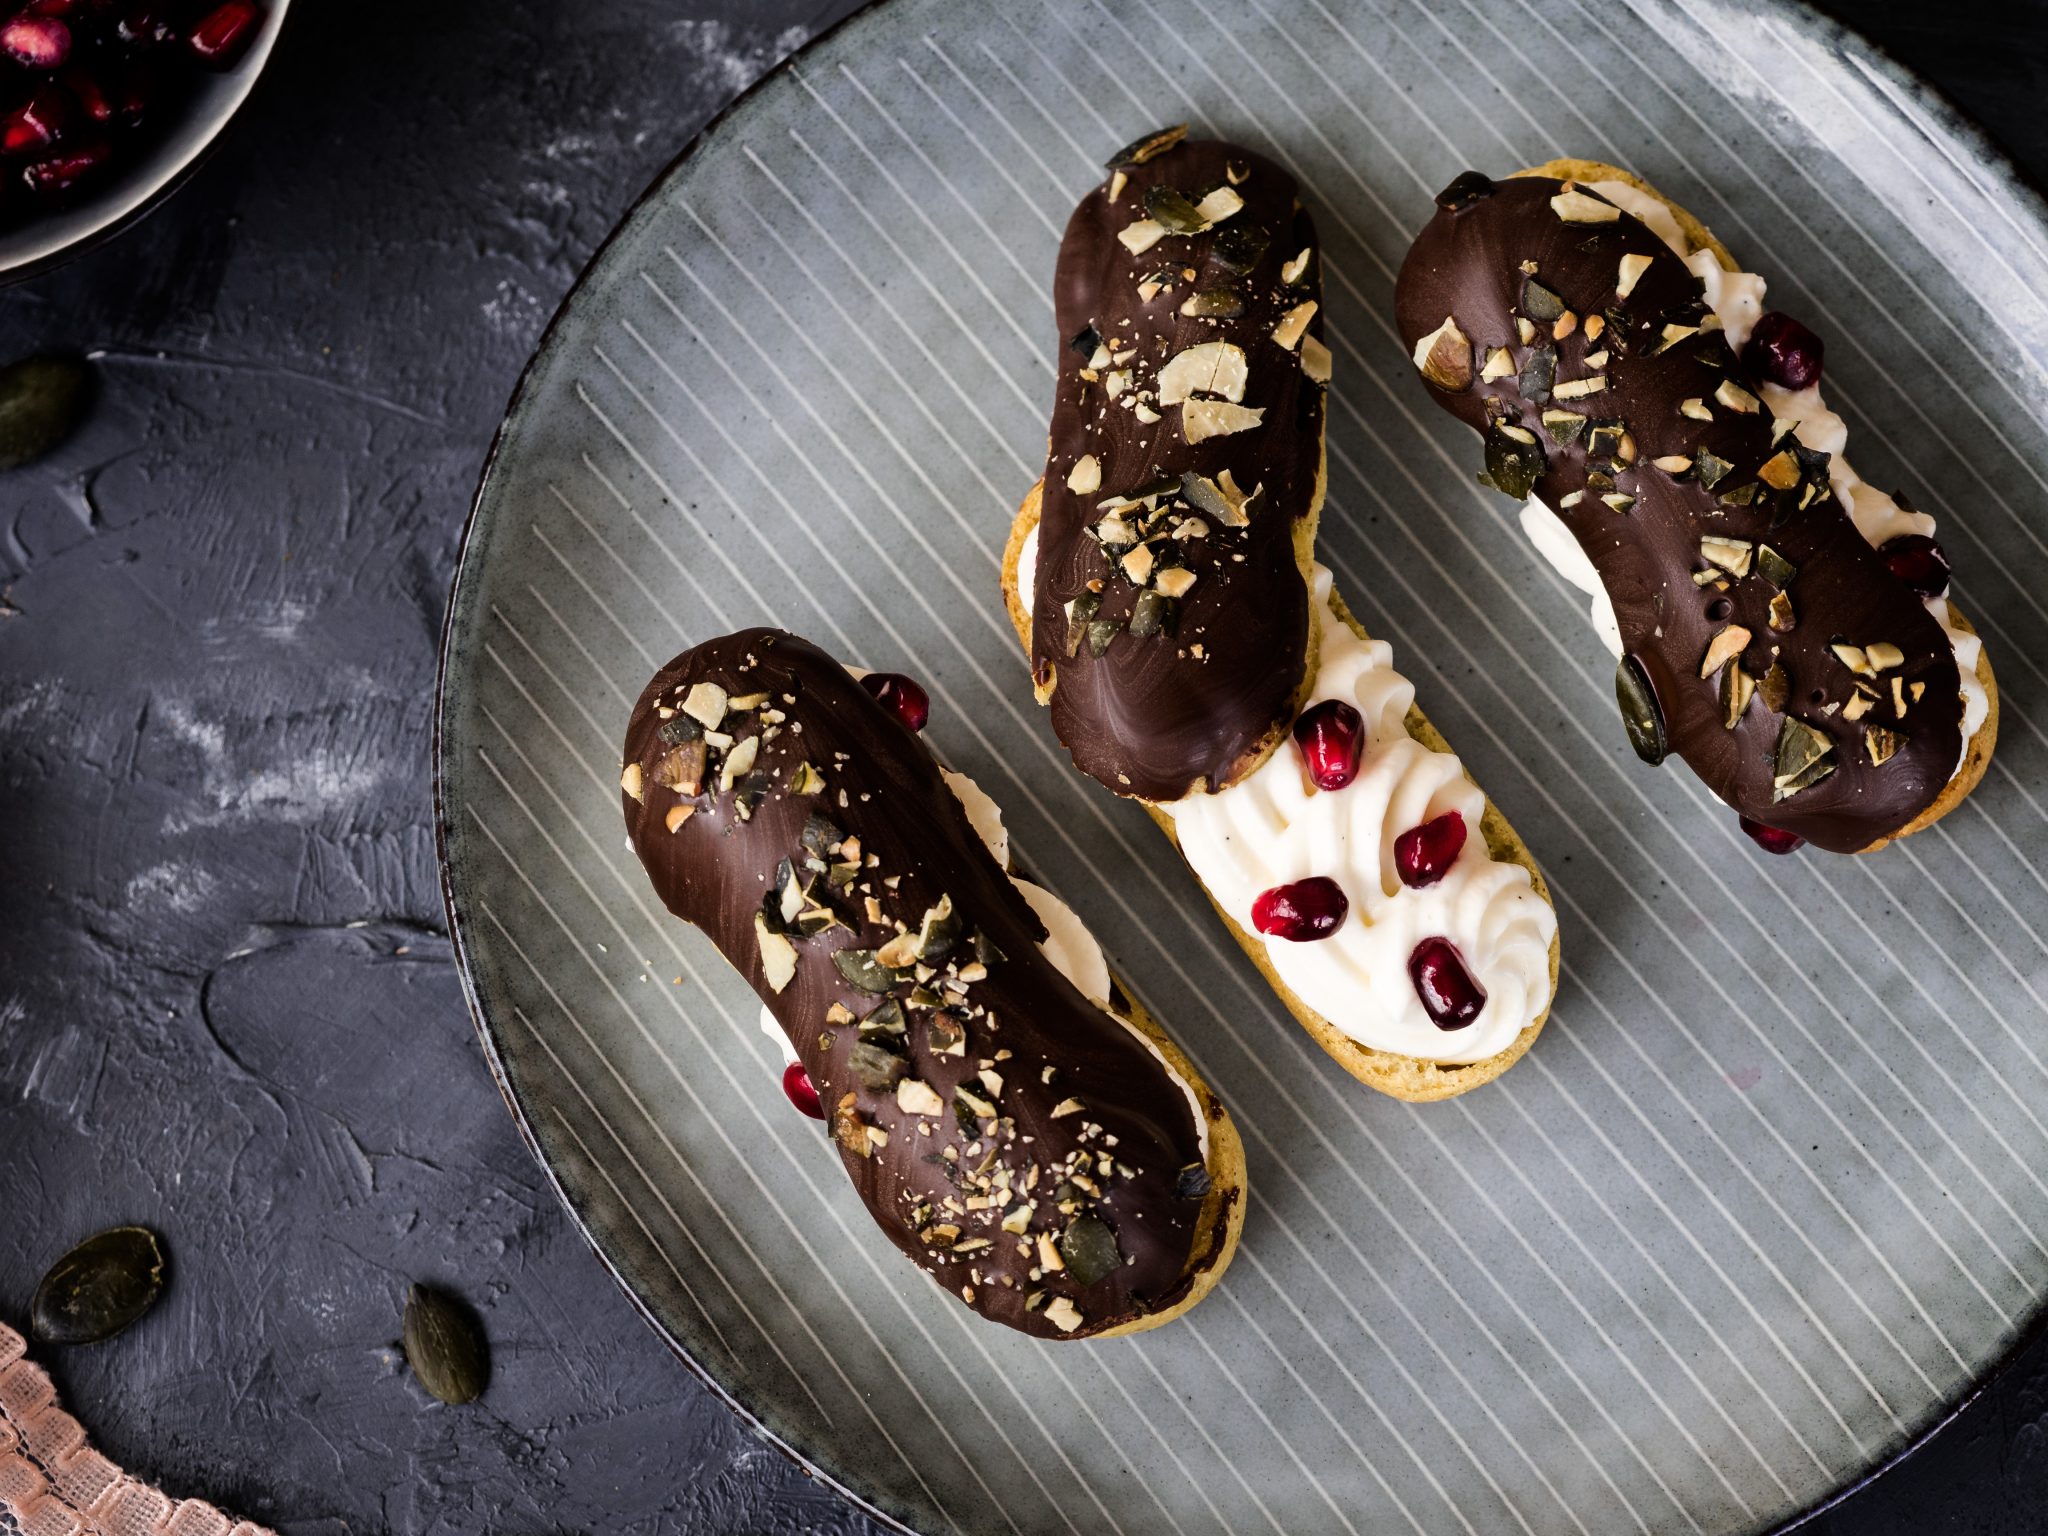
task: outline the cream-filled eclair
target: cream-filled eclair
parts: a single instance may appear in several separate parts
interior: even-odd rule
[[[1822,343],[1795,320],[1763,312],[1764,280],[1743,271],[1697,220],[1630,174],[1595,162],[1559,161],[1497,183],[1470,171],[1449,185],[1402,267],[1397,290],[1398,326],[1431,395],[1484,436],[1485,480],[1524,504],[1521,519],[1539,551],[1592,599],[1593,623],[1619,658],[1617,692],[1631,745],[1652,764],[1676,751],[1768,850],[1786,853],[1805,840],[1837,853],[1867,851],[1928,825],[1961,801],[1986,770],[1997,732],[1997,689],[1979,638],[1947,599],[1948,563],[1932,540],[1933,520],[1857,478],[1844,457],[1845,426],[1821,399]]]
[[[793,1099],[809,1084],[860,1198],[887,1237],[975,1312],[1041,1338],[1095,1337],[1145,1330],[1178,1316],[1211,1289],[1234,1251],[1244,1212],[1245,1157],[1228,1115],[1182,1053],[1112,980],[1098,948],[1063,903],[1008,874],[986,797],[940,767],[918,736],[922,698],[904,679],[856,676],[807,640],[755,628],[700,644],[666,664],[643,691],[627,728],[621,798],[630,839],[664,905],[704,931],[753,986],[796,1058]]]
[[[1230,144],[1188,142],[1172,129],[1125,150],[1071,218],[1058,257],[1055,309],[1063,349],[1046,474],[1024,499],[1005,554],[1004,597],[1058,734],[1081,769],[1143,804],[1177,845],[1237,940],[1316,1041],[1365,1084],[1406,1099],[1442,1099],[1490,1080],[1526,1051],[1547,1015],[1557,976],[1556,920],[1532,857],[1413,703],[1413,688],[1343,606],[1313,551],[1323,489],[1323,395],[1331,359],[1320,339],[1319,246],[1289,174]]]

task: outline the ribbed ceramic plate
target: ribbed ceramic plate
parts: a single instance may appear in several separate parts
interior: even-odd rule
[[[2039,203],[1922,87],[1805,12],[1756,0],[1131,0],[991,7],[897,0],[846,25],[756,89],[663,178],[593,265],[551,330],[512,408],[470,527],[448,634],[438,770],[449,901],[479,1020],[511,1100],[571,1207],[651,1319],[720,1389],[827,1478],[923,1532],[1755,1532],[1807,1510],[1913,1442],[2010,1349],[2048,1285],[2048,785],[2044,389],[2048,240]],[[1001,542],[1042,455],[1055,345],[1047,289],[1062,221],[1115,145],[1180,118],[1292,164],[1326,234],[1333,398],[1323,556],[1369,629],[1392,640],[1431,714],[1531,844],[1555,888],[1566,959],[1553,1021],[1526,1063],[1467,1099],[1416,1109],[1374,1096],[1335,1069],[1273,1000],[1145,818],[1075,776],[1035,707],[996,593]],[[1048,1347],[975,1324],[873,1233],[817,1127],[785,1104],[751,995],[705,943],[660,912],[623,840],[615,783],[623,720],[650,670],[693,640],[768,621],[930,686],[933,742],[997,796],[1027,862],[1081,910],[1125,976],[1233,1106],[1249,1147],[1253,1201],[1241,1253],[1219,1292],[1181,1322],[1133,1340]],[[1632,165],[1702,216],[1828,341],[1829,384],[1860,472],[1933,511],[2004,690],[2002,744],[1983,787],[1935,830],[1873,858],[1765,857],[1682,768],[1647,769],[1628,751],[1584,604],[1530,557],[1466,430],[1427,404],[1390,327],[1393,273],[1435,190],[1468,164],[1502,172],[1564,153]]]

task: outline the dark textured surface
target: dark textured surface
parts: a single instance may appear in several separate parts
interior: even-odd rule
[[[41,1268],[78,1236],[115,1221],[147,1221],[167,1237],[173,1281],[157,1311],[120,1340],[42,1357],[107,1452],[176,1493],[203,1493],[289,1532],[850,1532],[869,1528],[721,1409],[650,1333],[578,1239],[519,1142],[477,1052],[443,939],[426,790],[433,655],[456,539],[482,457],[519,368],[575,272],[640,187],[729,96],[848,1],[442,0],[433,5],[302,0],[272,70],[222,152],[173,203],[111,247],[0,298],[0,358],[54,345],[104,349],[101,401],[88,429],[45,466],[0,480],[0,933],[0,1316],[19,1324]],[[1831,1536],[1932,1532],[1986,1536],[2048,1529],[2048,1349],[2036,1347],[1931,1447],[1811,1528]],[[1938,8],[1889,1],[1837,8],[1976,112],[2031,173],[2048,175],[2048,138],[2033,101],[2048,55],[2048,8],[1973,0]],[[479,1309],[494,1350],[491,1390],[465,1410],[436,1406],[405,1376],[396,1348],[405,1283],[416,1276],[458,1290]]]

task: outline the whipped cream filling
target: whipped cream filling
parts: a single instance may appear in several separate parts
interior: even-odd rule
[[[1831,489],[1864,538],[1874,547],[1906,534],[1932,535],[1936,524],[1929,515],[1901,507],[1893,497],[1857,477],[1843,455],[1847,433],[1842,417],[1826,408],[1818,383],[1796,392],[1764,382],[1761,395],[1775,417],[1796,422],[1795,437],[1808,448],[1829,454]],[[1660,200],[1621,181],[1589,183],[1594,191],[1645,223],[1701,279],[1707,304],[1721,320],[1729,345],[1740,354],[1764,308],[1766,280],[1755,273],[1726,271],[1709,248],[1687,253],[1687,240],[1671,210]],[[1591,622],[1616,657],[1623,653],[1618,623],[1596,570],[1562,520],[1539,499],[1532,497],[1520,511],[1521,526],[1535,548],[1563,578],[1589,596]],[[1956,771],[1967,761],[1969,744],[1988,713],[1988,696],[1976,669],[1982,645],[1978,637],[1955,627],[1945,598],[1927,598],[1925,605],[1953,646],[1961,684],[1963,753]]]
[[[1056,895],[1013,874],[1010,878],[1048,932],[1039,950],[1079,992],[1132,1033],[1172,1076],[1188,1099],[1205,1160],[1209,1144],[1208,1121],[1198,1094],[1148,1034],[1109,1005],[1110,973],[1102,949],[1075,912]],[[974,829],[1002,868],[1009,869],[1009,843],[999,807],[970,776],[940,767],[947,786],[961,802]],[[779,1021],[765,1005],[760,1012],[760,1028],[779,1046],[786,1067],[799,1059]],[[857,677],[866,669],[848,668]]]
[[[1313,595],[1321,610],[1319,665],[1310,703],[1337,698],[1357,708],[1369,734],[1356,779],[1338,791],[1311,789],[1291,744],[1276,751],[1252,774],[1221,791],[1158,806],[1173,817],[1182,852],[1207,890],[1244,932],[1257,936],[1250,909],[1263,890],[1313,876],[1328,876],[1342,886],[1351,908],[1336,933],[1316,941],[1261,940],[1273,971],[1300,999],[1361,1045],[1437,1062],[1479,1061],[1507,1047],[1549,1005],[1549,955],[1557,923],[1552,908],[1536,895],[1527,869],[1491,859],[1480,827],[1486,801],[1453,754],[1433,752],[1408,734],[1405,723],[1415,690],[1393,667],[1390,645],[1361,639],[1331,605],[1331,574],[1317,565]],[[1440,1030],[1423,1007],[1407,968],[1414,947],[1432,936],[1451,940],[1487,999],[1474,1023],[1454,1031]],[[1439,882],[1416,890],[1402,885],[1393,862],[1397,836],[1453,809],[1469,829],[1464,850]],[[1036,547],[1035,529],[1020,554],[1018,579],[1025,610],[1031,609]]]

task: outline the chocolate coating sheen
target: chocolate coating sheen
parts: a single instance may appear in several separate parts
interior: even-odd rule
[[[1423,380],[1439,404],[1488,436],[1494,465],[1503,426],[1529,432],[1542,457],[1532,491],[1564,521],[1598,572],[1618,618],[1623,646],[1648,673],[1672,748],[1737,812],[1836,852],[1857,851],[1897,830],[1940,796],[1962,756],[1962,700],[1955,654],[1938,622],[1865,541],[1827,486],[1827,455],[1802,449],[1776,426],[1759,388],[1714,325],[1698,278],[1650,229],[1626,212],[1609,222],[1566,222],[1551,204],[1567,185],[1545,177],[1518,177],[1486,186],[1482,177],[1455,182],[1407,255],[1397,286],[1398,327],[1410,349],[1452,317],[1471,344],[1471,383],[1461,391]],[[1720,672],[1699,676],[1715,634],[1732,624],[1751,633],[1738,661],[1751,677],[1766,680],[1775,661],[1785,685],[1778,709],[1758,690],[1732,730],[1725,726]],[[1783,584],[1794,627],[1774,631],[1771,603],[1781,592],[1755,559],[1722,590],[1692,580],[1708,568],[1703,536],[1767,546],[1797,570]],[[1776,751],[1788,715],[1820,732],[1830,745],[1834,772],[1774,800]],[[1904,660],[1874,676],[1858,676],[1831,647],[1896,645]],[[1523,343],[1516,320],[1554,307],[1529,282],[1561,298],[1578,323],[1558,340],[1555,320],[1537,320],[1534,346]],[[1528,357],[1543,345],[1555,349],[1555,386],[1544,390],[1540,362],[1529,391]],[[1649,259],[1626,298],[1617,295],[1624,255]],[[1544,411],[1581,413],[1587,424],[1566,442]],[[1505,346],[1515,370],[1486,382],[1484,359]],[[1570,380],[1605,376],[1599,392],[1560,395]],[[1615,434],[1595,431],[1605,423],[1625,429],[1635,457]],[[1655,459],[1692,460],[1693,468],[1657,468]],[[1634,497],[1618,512],[1602,496]],[[1589,339],[1585,318],[1597,316],[1600,334]]]
[[[1121,173],[1127,180],[1114,202],[1107,182],[1084,198],[1069,220],[1054,278],[1059,361],[1038,541],[1031,658],[1041,693],[1052,674],[1051,722],[1078,767],[1117,793],[1162,802],[1225,786],[1256,766],[1284,731],[1304,686],[1311,630],[1308,588],[1295,537],[1313,510],[1320,472],[1324,389],[1304,375],[1300,342],[1284,348],[1272,336],[1283,315],[1312,299],[1318,306],[1305,331],[1321,343],[1320,247],[1291,175],[1266,159],[1226,143],[1186,141]],[[1263,486],[1245,527],[1232,528],[1184,503],[1165,525],[1195,515],[1209,531],[1192,539],[1155,531],[1149,547],[1195,574],[1168,633],[1126,631],[1142,592],[1092,530],[1106,514],[1099,504],[1189,472],[1215,480],[1227,471],[1244,494]],[[1188,443],[1181,406],[1158,401],[1159,370],[1184,349],[1218,340],[1241,348],[1246,364],[1241,406],[1265,413],[1258,427]],[[1117,236],[1146,215],[1150,189],[1176,189],[1194,203],[1221,186],[1243,198],[1243,208],[1196,235],[1169,234],[1135,254]],[[1117,627],[1099,656],[1065,606],[1093,584],[1102,602],[1089,622]],[[1232,296],[1243,312],[1214,319],[1180,312],[1196,293]],[[1075,465],[1089,455],[1100,465],[1101,486],[1078,494],[1068,486]],[[1091,369],[1091,349],[1072,342],[1089,329],[1122,361]],[[1292,284],[1282,283],[1280,270],[1306,249],[1314,252]],[[1139,286],[1157,275],[1171,280],[1147,298]],[[1111,372],[1129,376],[1116,399],[1107,392]]]
[[[990,1319],[1043,1338],[1085,1337],[1173,1304],[1192,1282],[1191,1262],[1222,1244],[1221,1200],[1205,1200],[1199,1127],[1183,1085],[1129,1029],[1084,998],[1041,953],[1042,924],[978,837],[928,749],[829,655],[789,633],[760,627],[702,643],[663,666],[637,701],[625,739],[626,829],[658,895],[672,913],[704,930],[779,1020],[819,1093],[845,1169],[880,1228],[947,1291]],[[850,983],[834,953],[879,950],[906,924],[913,936],[945,897],[955,920],[950,947],[922,976],[868,972],[872,992]],[[1115,1242],[1107,1273],[1079,1284],[1072,1266],[1040,1276],[1039,1233],[1057,1240],[1079,1218],[1099,1219]],[[784,860],[809,888],[804,916],[764,941],[755,925]],[[740,702],[708,733],[678,707],[704,682]],[[763,953],[787,940],[794,969],[777,991]],[[752,740],[756,756],[727,788],[718,767]],[[708,744],[702,788],[691,794],[695,732]],[[1000,1222],[1028,1204],[1028,1230],[1006,1233]],[[1063,1331],[1059,1298],[1069,1299],[1081,1322]],[[790,1112],[788,1135],[811,1134],[811,1125]],[[781,1104],[775,1081],[764,1076],[758,1091]]]

